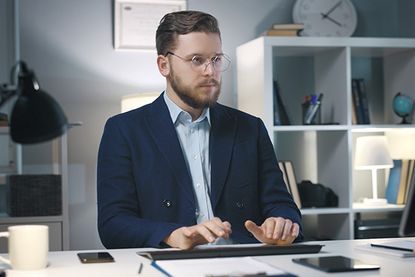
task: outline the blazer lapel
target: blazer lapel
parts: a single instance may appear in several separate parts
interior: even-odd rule
[[[210,109],[211,113],[211,118],[210,145],[211,167],[211,197],[212,209],[214,210],[220,198],[228,173],[233,147],[235,138],[237,122],[236,119],[226,112],[220,104],[217,104],[216,106]]]
[[[152,135],[162,154],[167,161],[179,185],[182,189],[186,197],[195,205],[195,202],[191,178],[187,169],[181,147],[177,135],[176,131],[172,122],[170,114],[163,98],[163,94],[161,94],[151,106],[148,118],[147,119]]]

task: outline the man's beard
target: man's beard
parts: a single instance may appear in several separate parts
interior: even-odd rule
[[[218,99],[220,92],[221,87],[221,83],[213,79],[206,80],[199,83],[193,90],[191,87],[183,85],[180,78],[175,75],[172,70],[171,73],[168,77],[171,86],[176,93],[179,98],[186,104],[191,107],[195,109],[201,109],[214,106]],[[206,84],[214,84],[218,89],[212,93],[208,98],[199,96],[201,95],[197,93],[197,89]]]

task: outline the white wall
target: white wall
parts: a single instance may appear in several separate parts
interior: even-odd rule
[[[162,91],[165,83],[157,71],[155,60],[156,56],[155,52],[121,52],[113,50],[112,13],[112,0],[20,0],[21,56],[36,73],[42,88],[48,92],[60,102],[70,121],[82,121],[84,126],[69,130],[69,150],[70,174],[69,178],[70,204],[70,235],[71,249],[90,249],[102,247],[96,229],[96,157],[104,123],[108,117],[120,112],[120,99],[122,95],[146,91]],[[218,18],[222,32],[223,46],[224,52],[229,54],[235,63],[235,47],[256,37],[273,23],[277,22],[282,23],[291,21],[291,10],[294,0],[188,0],[188,8],[210,12]],[[236,106],[235,66],[224,74],[222,95],[220,101],[231,106]],[[31,148],[24,151],[24,161],[29,164],[42,163],[48,158],[43,155],[45,149],[38,149]],[[376,11],[372,17],[366,19],[356,32],[360,36],[380,33],[371,19],[377,18],[380,14]],[[383,35],[393,36],[397,17],[384,11],[385,19],[392,19],[393,23],[385,26]],[[372,6],[375,10],[378,5],[374,5],[375,0],[353,1],[366,9]],[[0,62],[5,59],[1,54],[4,49],[0,47]],[[376,1],[385,4],[387,0]],[[414,19],[407,19],[409,24]],[[408,4],[412,9],[414,4]]]

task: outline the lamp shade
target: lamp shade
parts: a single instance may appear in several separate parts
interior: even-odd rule
[[[65,133],[68,127],[68,122],[66,116],[57,102],[49,95],[45,91],[40,90],[33,73],[24,66],[22,71],[19,75],[18,92],[18,97],[12,110],[10,124],[10,129],[12,140],[18,143],[26,144],[43,142],[60,136]]]
[[[127,95],[122,97],[121,102],[121,112],[126,112],[130,110],[138,108],[142,106],[150,103],[154,101],[160,94],[159,92],[152,92],[148,93],[140,93]]]
[[[356,141],[355,164],[355,168],[361,170],[391,168],[393,167],[393,162],[388,149],[388,144],[387,140],[385,136],[365,136],[363,137],[358,137]]]
[[[388,141],[389,149],[392,159],[398,159],[396,160],[405,159],[415,159],[415,130],[411,128],[412,129],[408,129],[404,129],[387,131],[385,133]]]

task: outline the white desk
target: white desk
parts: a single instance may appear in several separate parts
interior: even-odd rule
[[[346,276],[350,277],[357,276],[386,276],[411,277],[415,276],[415,258],[401,258],[378,255],[356,249],[355,246],[367,243],[374,240],[345,240],[341,241],[331,241],[317,242],[325,245],[320,253],[316,254],[267,256],[260,257],[260,259],[288,272],[301,276]],[[37,271],[19,271],[7,270],[7,277],[81,277],[85,276],[90,277],[101,276],[121,277],[136,276],[134,277],[147,276],[151,276],[158,277],[163,275],[153,268],[150,264],[148,260],[137,255],[136,252],[144,249],[125,249],[121,250],[108,250],[115,257],[115,263],[91,264],[81,264],[76,255],[77,252],[88,252],[86,251],[75,251],[49,252],[49,261],[50,265],[46,269]],[[354,258],[357,258],[369,263],[379,264],[382,268],[378,271],[373,271],[349,273],[326,273],[293,263],[291,259],[295,257],[314,256],[328,256],[330,255],[342,255]],[[141,275],[138,273],[140,262],[145,262]],[[383,241],[386,239],[379,239],[375,241]],[[0,263],[0,268],[5,266]]]

